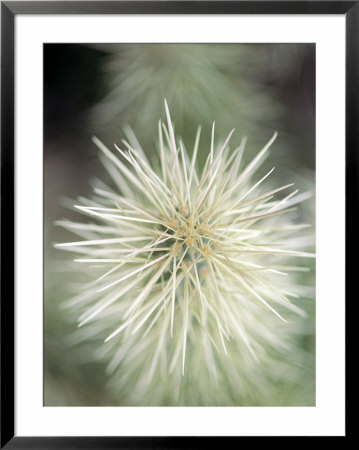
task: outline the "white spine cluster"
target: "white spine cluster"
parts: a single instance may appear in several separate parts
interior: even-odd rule
[[[298,332],[298,324],[305,313],[295,304],[306,289],[295,282],[295,274],[308,269],[297,261],[314,256],[304,250],[310,240],[301,231],[308,226],[295,223],[296,205],[311,196],[310,192],[290,191],[291,185],[263,189],[274,169],[258,179],[254,179],[256,171],[268,154],[268,150],[276,137],[276,133],[250,163],[243,167],[242,157],[245,145],[245,138],[237,149],[230,150],[229,143],[233,130],[220,145],[215,145],[215,128],[213,124],[210,150],[203,170],[199,173],[196,162],[200,133],[198,129],[192,156],[188,155],[183,142],[176,139],[166,103],[167,126],[160,121],[158,126],[159,162],[157,170],[150,164],[133,134],[129,132],[129,141],[123,140],[123,147],[116,146],[117,155],[108,150],[96,137],[94,141],[103,154],[103,161],[115,184],[114,189],[104,185],[96,187],[92,200],[84,200],[76,208],[88,218],[87,224],[64,221],[58,223],[80,236],[80,240],[57,246],[75,253],[79,269],[91,279],[67,305],[79,312],[79,326],[84,327],[84,339],[103,338],[105,342],[95,356],[107,359],[112,385],[123,404],[184,405],[260,403],[266,395],[270,398],[270,382],[296,377],[285,360],[292,350],[292,334]]]

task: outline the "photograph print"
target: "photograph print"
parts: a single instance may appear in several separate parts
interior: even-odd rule
[[[315,406],[315,43],[247,44],[88,44],[44,44],[44,320],[44,406]]]

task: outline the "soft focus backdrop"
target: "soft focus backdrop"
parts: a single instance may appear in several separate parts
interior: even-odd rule
[[[198,125],[202,125],[202,137],[198,156],[200,164],[208,154],[211,124],[215,121],[217,135],[226,136],[232,128],[236,128],[232,143],[238,144],[242,136],[248,136],[246,158],[251,159],[277,130],[278,137],[271,151],[270,162],[263,167],[263,173],[271,164],[276,166],[278,185],[294,181],[301,190],[314,189],[315,175],[315,46],[311,44],[230,44],[226,45],[188,44],[101,44],[96,45],[46,44],[44,48],[44,230],[45,279],[44,295],[44,405],[92,406],[121,404],[121,399],[115,398],[108,384],[102,363],[96,360],[97,343],[74,344],[75,318],[60,304],[70,296],[69,283],[82,283],[72,275],[72,266],[67,263],[70,256],[53,248],[53,243],[71,240],[70,234],[53,223],[62,218],[79,218],[68,207],[72,198],[91,195],[91,180],[97,177],[106,181],[107,176],[90,137],[95,134],[110,148],[124,136],[123,128],[130,124],[149,157],[156,151],[155,137],[159,118],[164,119],[163,98],[168,101],[177,132],[191,148]],[[315,403],[315,303],[313,299],[304,306],[309,314],[300,344],[306,363],[297,383],[279,386],[276,405],[311,405]],[[308,200],[301,210],[302,221],[313,224],[315,215],[314,200]],[[314,262],[306,280],[307,284],[314,287]]]

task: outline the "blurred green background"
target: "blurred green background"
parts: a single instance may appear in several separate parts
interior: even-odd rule
[[[202,124],[202,135],[198,158],[201,163],[207,155],[212,121],[216,122],[216,135],[224,138],[233,127],[237,129],[232,139],[233,145],[239,143],[242,136],[248,136],[246,158],[251,159],[277,130],[279,135],[271,151],[271,164],[276,166],[277,184],[295,181],[300,189],[314,188],[315,172],[315,44],[95,44],[89,45],[67,44],[44,44],[44,222],[45,287],[44,310],[44,404],[49,406],[72,405],[92,406],[120,404],[120,399],[114,397],[105,380],[104,366],[96,358],[97,342],[75,345],[73,335],[77,320],[60,304],[69,297],[74,283],[82,283],[73,276],[74,268],[68,261],[68,255],[53,248],[53,243],[71,240],[71,235],[53,223],[62,218],[79,218],[74,212],[64,207],[70,198],[91,195],[91,181],[95,176],[106,181],[107,176],[91,138],[94,133],[110,148],[124,136],[123,127],[130,124],[148,156],[155,153],[158,120],[164,117],[163,98],[167,99],[176,130],[190,150],[193,144],[197,127]],[[307,308],[310,314],[307,324],[307,332],[300,345],[311,357],[303,390],[289,386],[278,396],[278,404],[314,404],[314,301]],[[301,213],[304,221],[314,224],[314,200],[306,203]],[[314,286],[314,270],[309,281]]]

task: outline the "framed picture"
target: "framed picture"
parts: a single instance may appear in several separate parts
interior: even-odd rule
[[[345,239],[353,230],[354,221],[346,220],[350,205],[357,204],[358,106],[358,2],[215,1],[127,2],[1,2],[2,111],[1,118],[2,259],[1,308],[1,448],[197,448],[246,437],[347,436],[345,409],[345,292],[350,292]]]

